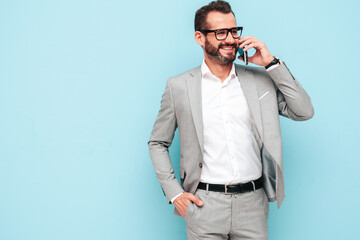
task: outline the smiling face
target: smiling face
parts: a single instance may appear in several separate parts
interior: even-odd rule
[[[220,64],[227,65],[232,64],[236,57],[236,53],[238,48],[238,39],[234,39],[230,32],[226,39],[220,41],[215,38],[215,33],[211,32],[206,34],[205,38],[202,45],[204,49],[205,59],[210,59]],[[217,11],[213,11],[208,13],[207,18],[207,26],[210,27],[206,30],[213,30],[223,28],[227,28],[227,29],[236,27],[236,21],[234,15],[230,13],[225,14]]]

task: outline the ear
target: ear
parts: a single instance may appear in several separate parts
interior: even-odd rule
[[[202,33],[198,31],[196,31],[195,34],[195,40],[200,46],[204,47],[205,41],[205,35]]]

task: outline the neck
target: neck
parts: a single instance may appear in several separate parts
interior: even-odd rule
[[[221,64],[217,61],[219,60],[212,59],[205,57],[205,62],[212,74],[219,78],[222,82],[229,76],[232,67],[232,63],[230,64]]]

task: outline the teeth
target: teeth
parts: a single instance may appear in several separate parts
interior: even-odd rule
[[[233,47],[224,47],[222,48],[228,50],[233,49]]]

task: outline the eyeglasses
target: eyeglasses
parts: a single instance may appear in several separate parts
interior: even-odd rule
[[[223,40],[225,40],[227,37],[229,32],[231,32],[232,37],[235,39],[241,38],[240,37],[242,33],[243,27],[234,27],[236,28],[224,29],[226,28],[221,29],[211,30],[198,30],[204,34],[211,33],[209,32],[214,32],[215,34],[216,39],[220,41]]]

